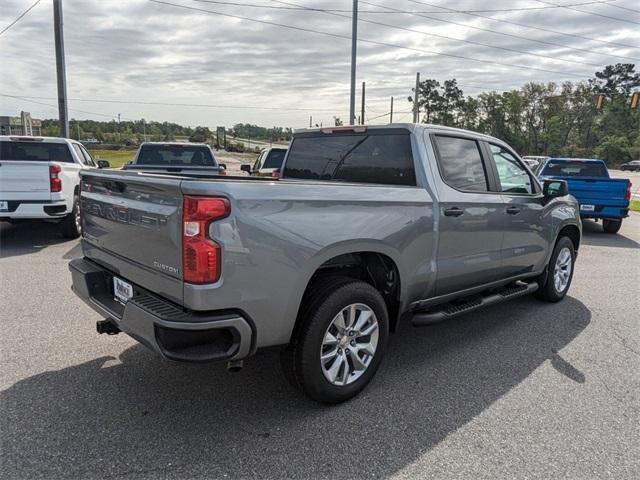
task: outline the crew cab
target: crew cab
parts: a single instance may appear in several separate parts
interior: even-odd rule
[[[14,136],[0,136],[0,220],[12,222],[30,219],[41,219],[58,223],[62,235],[66,238],[77,238],[80,234],[80,220],[78,207],[79,195],[80,171],[110,166],[104,159],[96,163],[81,143],[69,139],[48,137]]]
[[[602,160],[586,159],[550,158],[540,167],[538,175],[542,179],[561,179],[567,182],[569,191],[578,201],[580,205],[580,214],[582,218],[602,219],[604,232],[615,234],[620,230],[623,218],[628,216],[632,185],[630,180],[611,178],[606,165]]]
[[[272,177],[276,178],[279,176],[279,172],[287,152],[287,148],[283,147],[267,147],[262,150],[253,166],[246,164],[241,166],[241,170],[248,173],[250,175]]]
[[[384,126],[353,126],[296,131],[278,180],[258,177],[225,177],[128,171],[91,171],[82,174],[83,257],[70,262],[74,292],[104,318],[97,322],[98,333],[116,334],[123,331],[170,360],[197,362],[225,360],[233,370],[260,348],[282,347],[282,365],[287,377],[313,400],[334,404],[355,396],[372,379],[383,357],[389,335],[402,323],[427,325],[532,293],[544,301],[561,301],[570,287],[582,231],[577,204],[562,179],[540,183],[506,142],[473,132],[429,125],[393,124]]]
[[[145,142],[140,145],[132,161],[121,167],[126,170],[132,170],[179,173],[184,171],[197,172],[209,175],[226,175],[226,165],[217,162],[214,156],[213,151],[209,145],[202,143],[156,142]]]

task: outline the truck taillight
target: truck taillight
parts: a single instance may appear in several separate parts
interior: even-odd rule
[[[631,201],[631,199],[632,183],[630,182],[629,181],[625,197],[627,202]]]
[[[220,167],[219,170],[219,175],[222,176],[226,176],[227,174],[226,169],[222,167]]]
[[[275,170],[271,172],[271,178],[274,179],[280,179],[281,175],[280,170]]]
[[[208,234],[209,223],[227,217],[230,212],[230,205],[228,199],[219,197],[200,197],[184,196],[183,204],[183,278],[186,283],[201,284],[213,283],[220,279],[221,271],[221,246],[211,239]]]
[[[50,192],[62,192],[62,181],[59,175],[62,169],[59,165],[49,165],[50,185]]]

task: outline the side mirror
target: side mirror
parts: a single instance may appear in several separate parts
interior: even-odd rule
[[[102,169],[103,168],[108,168],[110,167],[110,163],[106,160],[97,160],[97,162],[98,168]]]
[[[251,174],[252,170],[251,165],[245,164],[244,164],[240,166],[241,170],[241,171],[246,172],[250,174]]]
[[[218,165],[219,167],[224,169],[227,170],[227,165],[224,163],[218,163]]]
[[[548,179],[543,181],[543,195],[548,198],[560,197],[568,195],[569,193],[567,182],[563,180]]]

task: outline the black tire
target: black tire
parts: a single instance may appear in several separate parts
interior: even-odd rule
[[[617,234],[620,229],[622,224],[622,220],[603,219],[603,228],[604,232],[612,234]]]
[[[341,403],[355,396],[371,381],[381,362],[388,338],[389,324],[387,309],[384,300],[377,290],[365,282],[345,277],[330,277],[316,282],[311,285],[302,305],[297,325],[289,345],[281,354],[281,363],[287,379],[309,397],[315,401],[331,404]],[[354,382],[339,386],[332,383],[325,377],[320,358],[324,338],[334,318],[346,307],[355,303],[363,304],[369,307],[374,313],[378,323],[378,341],[375,353],[368,366]]]
[[[72,212],[66,215],[63,220],[59,224],[59,228],[61,233],[64,238],[70,239],[74,239],[78,238],[81,234],[81,228],[76,217],[79,212],[79,198],[75,194]]]
[[[540,287],[534,294],[535,297],[541,300],[554,303],[563,299],[570,288],[573,275],[575,268],[575,258],[576,258],[574,245],[570,238],[562,236],[558,239],[555,246],[549,262],[548,269],[544,282],[539,278]],[[556,264],[559,254],[566,248],[568,248],[571,256],[571,266],[566,286],[559,290],[556,286],[554,276]]]

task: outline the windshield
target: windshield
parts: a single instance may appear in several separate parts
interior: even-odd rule
[[[271,150],[266,159],[262,168],[271,169],[271,168],[275,169],[279,169],[283,162],[284,158],[286,154],[286,150]]]
[[[146,165],[191,166],[218,166],[209,148],[201,145],[191,145],[187,144],[181,145],[159,145],[143,145],[140,150],[138,157],[135,163],[139,165]]]
[[[540,175],[547,176],[574,177],[608,177],[608,173],[606,168],[601,162],[556,162],[552,161],[547,163]]]

